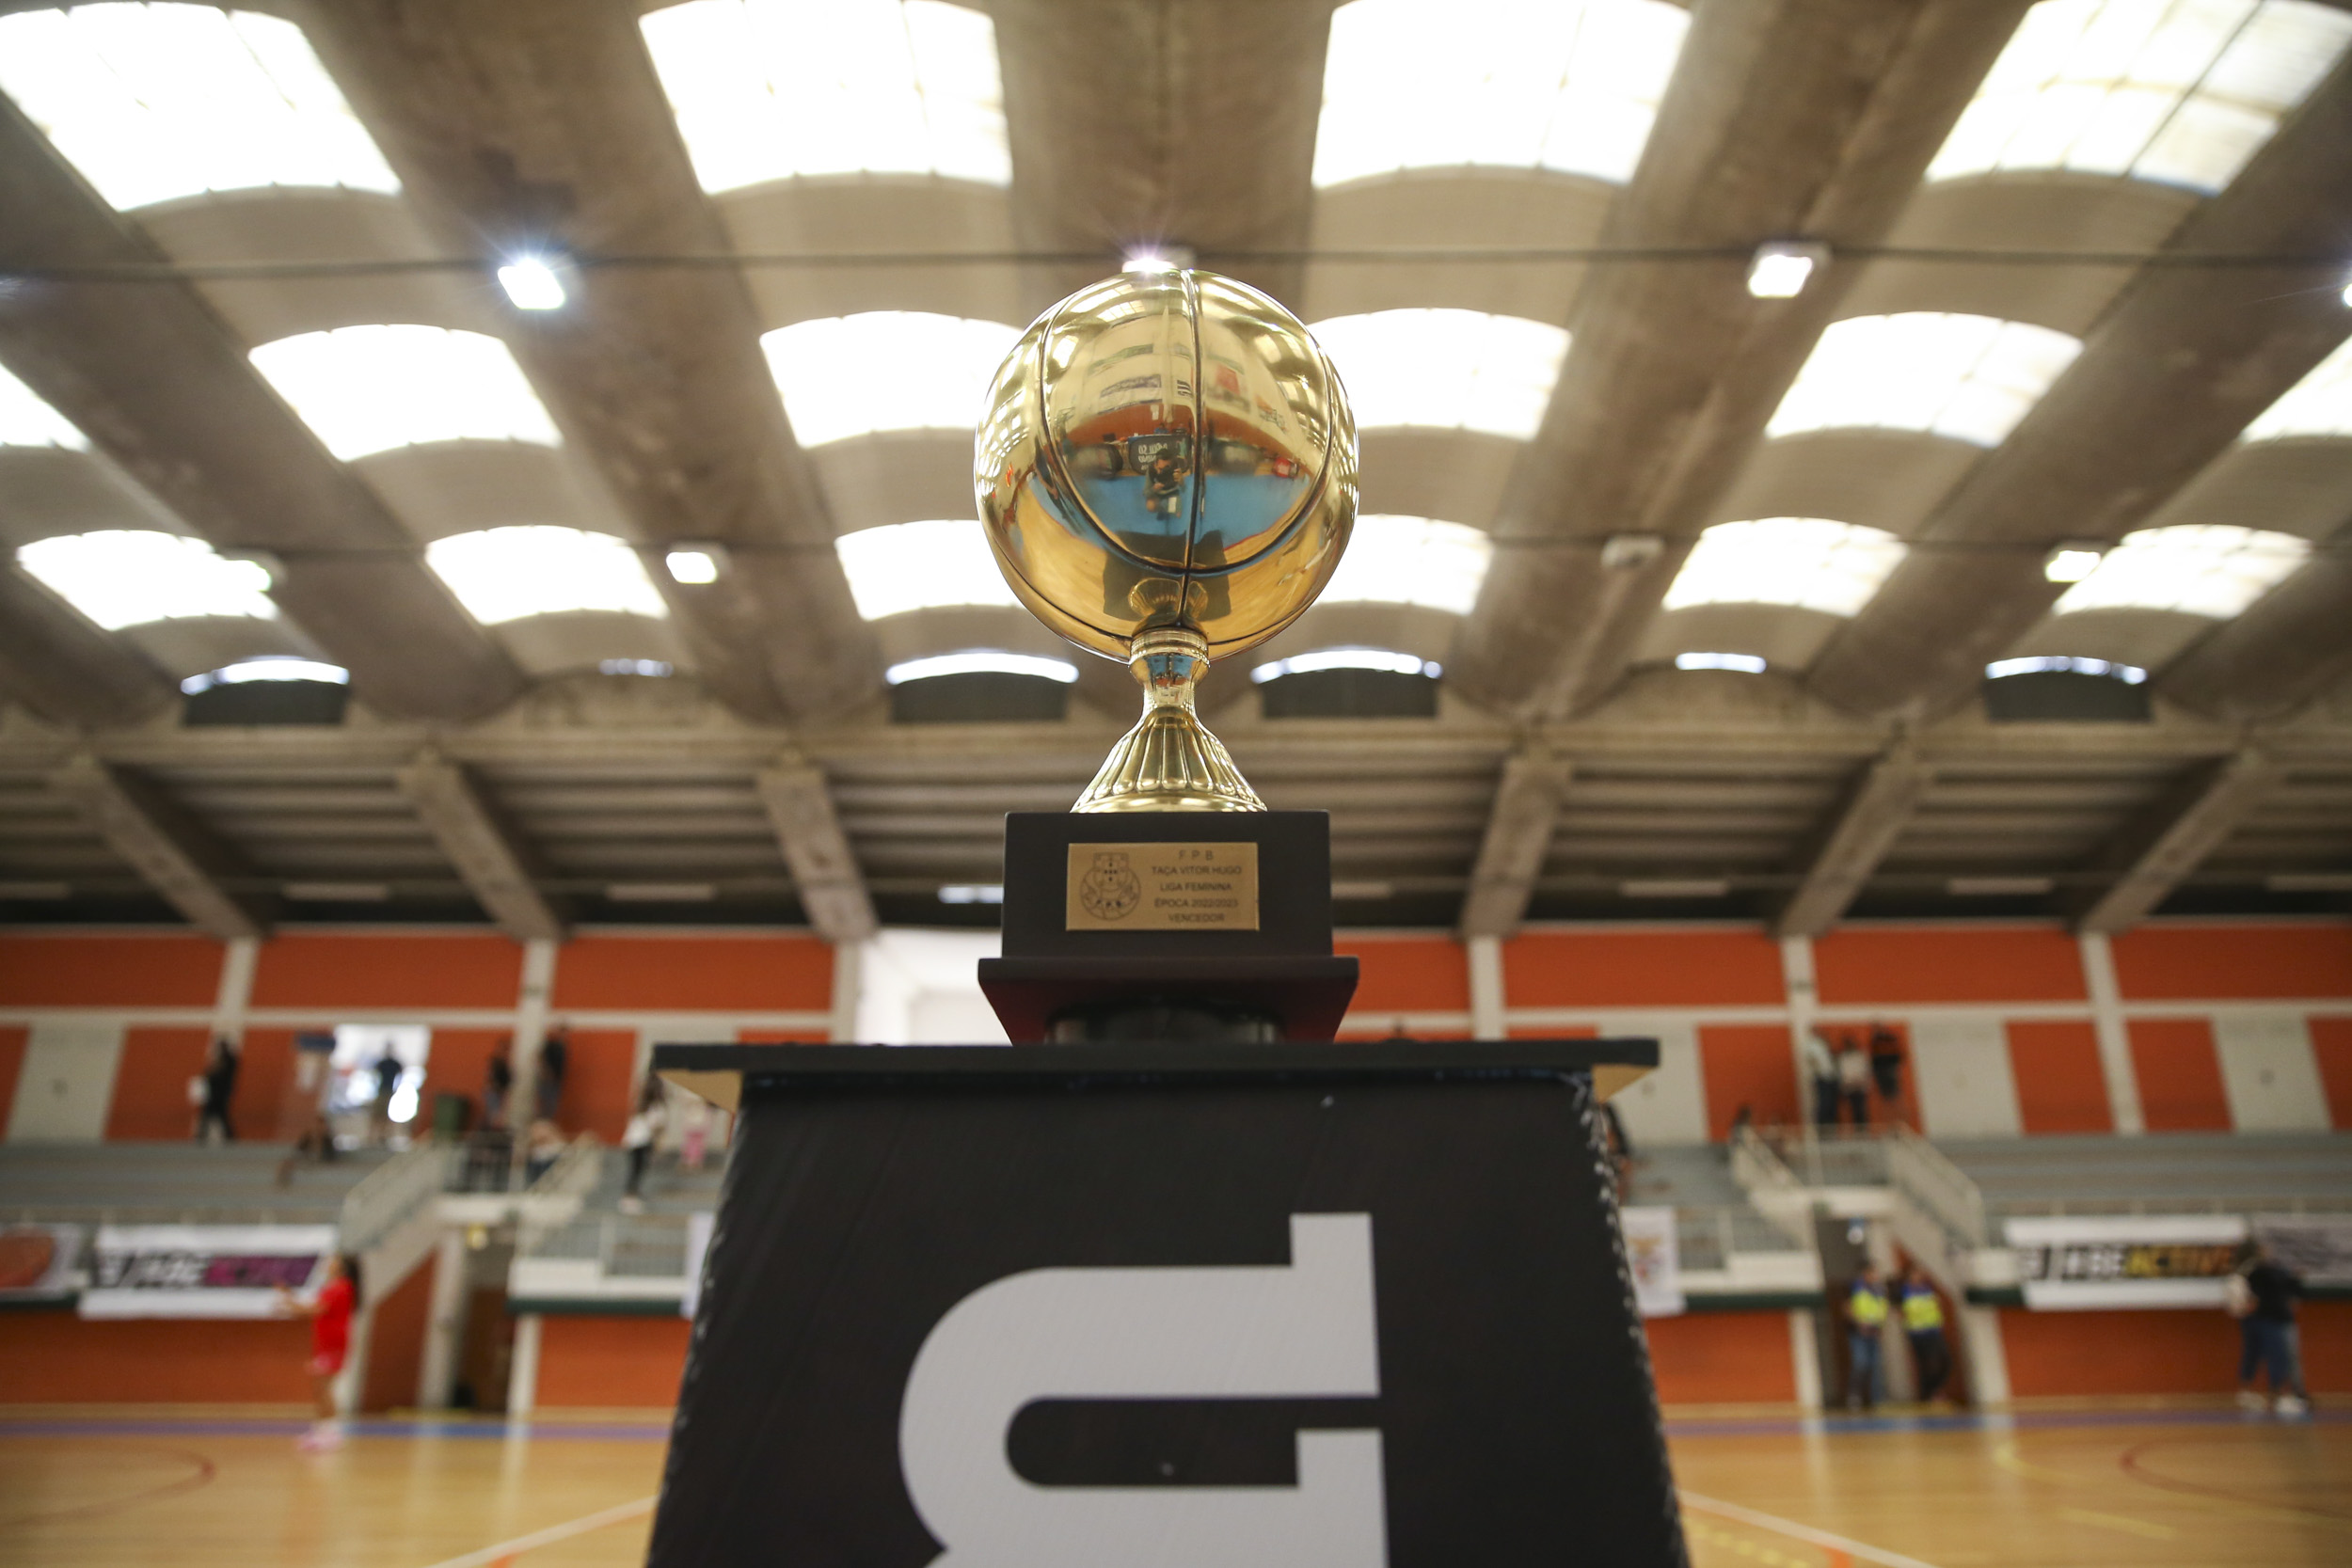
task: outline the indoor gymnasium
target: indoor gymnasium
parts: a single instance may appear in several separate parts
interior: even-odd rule
[[[1926,1568],[2352,1562],[2352,0],[249,0],[243,6],[0,0],[0,1562],[30,1568],[1446,1568],[1483,1563]]]

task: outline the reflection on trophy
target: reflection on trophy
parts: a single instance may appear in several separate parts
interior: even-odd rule
[[[1354,420],[1336,373],[1303,325],[1269,297],[1227,277],[1190,270],[1119,277],[1078,291],[1029,326],[997,372],[975,443],[975,490],[993,552],[1015,594],[1045,625],[1085,650],[1127,661],[1146,695],[1143,718],[1116,746],[1073,811],[1263,811],[1265,807],[1195,713],[1196,685],[1213,659],[1243,652],[1283,630],[1311,604],[1337,567],[1357,511],[1358,451]]]

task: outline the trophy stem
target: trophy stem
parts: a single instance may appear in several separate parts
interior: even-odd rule
[[[1183,626],[1142,631],[1130,643],[1130,669],[1146,694],[1143,717],[1115,746],[1092,783],[1072,809],[1075,813],[1202,811],[1263,812],[1267,809],[1239,772],[1223,744],[1201,724],[1195,710],[1197,683],[1209,667],[1206,640],[1199,631]]]

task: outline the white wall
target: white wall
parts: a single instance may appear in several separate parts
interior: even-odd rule
[[[1924,1132],[1931,1137],[1992,1137],[2023,1135],[2022,1119],[2004,1022],[1996,1016],[1922,1019],[1910,1023],[1911,1051]]]
[[[2329,1111],[2305,1017],[2275,1010],[2217,1011],[2212,1020],[2218,1060],[2234,1129],[2243,1132],[2327,1132],[2329,1127]]]
[[[1008,1037],[977,985],[977,960],[1000,955],[1000,937],[996,931],[882,930],[862,948],[855,1038],[862,1043],[900,1044],[1004,1043]]]
[[[1661,1043],[1660,1068],[1612,1097],[1636,1149],[1652,1144],[1703,1144],[1708,1140],[1708,1129],[1702,1068],[1694,1023],[1687,1020],[1660,1021],[1653,1018],[1603,1017],[1597,1021],[1602,1037],[1655,1037]]]
[[[103,1137],[123,1045],[122,1024],[74,1020],[50,1020],[32,1022],[8,1119],[7,1141],[94,1142]]]

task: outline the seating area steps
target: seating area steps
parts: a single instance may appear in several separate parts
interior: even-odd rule
[[[277,1186],[276,1174],[288,1150],[278,1144],[117,1143],[54,1145],[22,1143],[0,1146],[0,1220],[99,1223],[332,1223],[339,1217],[348,1191],[392,1156],[383,1150],[353,1151],[326,1164],[306,1160],[295,1164],[287,1187]]]
[[[2310,1208],[2352,1211],[2352,1133],[2273,1134],[2187,1132],[2125,1137],[2082,1134],[1972,1140],[1935,1139],[1935,1146],[1978,1186],[1989,1213],[2236,1212]]]

